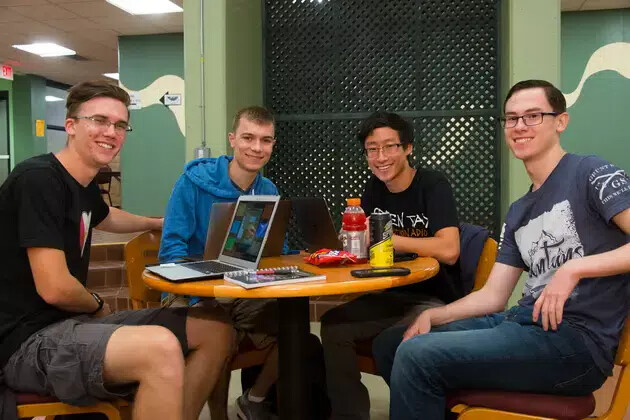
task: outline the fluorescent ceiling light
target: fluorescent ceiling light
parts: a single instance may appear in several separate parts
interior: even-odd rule
[[[13,47],[31,53],[39,55],[42,57],[46,57],[63,56],[74,55],[77,53],[75,51],[53,43],[32,43],[34,44],[17,45],[13,45]]]
[[[107,77],[112,79],[119,80],[119,73],[104,73],[103,75]]]
[[[45,101],[48,102],[54,102],[63,101],[63,99],[55,96],[50,95],[46,95],[45,97]]]
[[[105,0],[114,6],[120,8],[133,15],[150,14],[158,14],[179,12],[183,12],[183,9],[169,0]]]

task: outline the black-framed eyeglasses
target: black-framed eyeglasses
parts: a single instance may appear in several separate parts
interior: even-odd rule
[[[545,115],[556,116],[562,114],[557,112],[537,112],[525,114],[521,116],[506,116],[500,117],[501,125],[505,128],[514,128],[518,124],[518,120],[522,119],[524,124],[527,126],[533,126],[538,125],[542,123]]]
[[[92,121],[96,127],[105,130],[109,129],[109,127],[113,125],[116,133],[121,134],[132,131],[132,126],[128,123],[124,121],[120,121],[113,123],[103,116],[97,115],[91,116],[76,116],[72,118],[77,119],[84,119]]]
[[[396,144],[388,144],[381,147],[368,147],[364,149],[365,153],[368,158],[372,158],[377,157],[381,150],[384,156],[391,156],[397,153],[399,147],[403,147],[401,143]]]

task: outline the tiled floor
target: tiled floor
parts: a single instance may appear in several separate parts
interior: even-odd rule
[[[371,402],[371,420],[386,420],[390,417],[388,415],[389,399],[389,390],[382,378],[373,375],[363,374],[362,381],[369,390]],[[236,410],[234,403],[237,397],[241,395],[240,371],[234,371],[232,375],[230,384],[228,414],[230,420],[237,420]],[[311,322],[311,332],[319,336],[320,326],[320,322]],[[202,412],[198,420],[211,420],[207,406]]]

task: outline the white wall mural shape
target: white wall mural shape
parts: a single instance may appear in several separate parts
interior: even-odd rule
[[[565,95],[568,108],[575,104],[579,97],[586,80],[591,76],[601,71],[610,70],[615,71],[624,77],[630,79],[630,43],[622,42],[618,42],[605,45],[595,51],[591,56],[588,61],[581,79],[578,85],[574,91]]]
[[[141,109],[153,105],[165,106],[173,113],[181,133],[185,136],[185,98],[184,96],[185,82],[181,77],[173,75],[164,75],[155,80],[148,86],[138,91],[132,91],[120,82],[120,87],[127,91],[133,98],[139,102]],[[179,95],[179,101],[174,100],[173,96]],[[177,103],[177,105],[172,105],[168,106],[169,103]]]

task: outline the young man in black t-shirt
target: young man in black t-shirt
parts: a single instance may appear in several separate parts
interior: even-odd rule
[[[119,87],[98,81],[78,84],[69,91],[65,124],[69,142],[59,153],[34,157],[18,164],[0,188],[0,287],[0,366],[5,383],[13,390],[53,395],[65,402],[82,405],[135,393],[133,419],[197,419],[202,408],[229,356],[233,338],[232,326],[191,309],[151,309],[113,314],[99,296],[85,288],[89,259],[92,228],[118,233],[162,228],[162,220],[137,216],[105,205],[94,178],[99,169],[109,163],[119,152],[129,130],[129,95]]]
[[[358,139],[365,151],[367,161],[373,175],[366,185],[362,199],[362,208],[368,216],[377,209],[391,213],[394,231],[393,242],[395,251],[414,252],[421,256],[435,257],[441,264],[440,272],[433,279],[417,284],[364,295],[355,300],[328,311],[322,318],[322,341],[324,348],[329,396],[332,404],[332,419],[369,419],[370,404],[367,389],[362,385],[356,358],[355,341],[372,338],[394,325],[408,324],[424,309],[453,301],[461,296],[460,287],[451,275],[459,256],[459,234],[457,213],[451,186],[445,176],[438,171],[412,168],[409,163],[413,139],[411,125],[397,114],[377,112],[364,121],[360,129]]]

